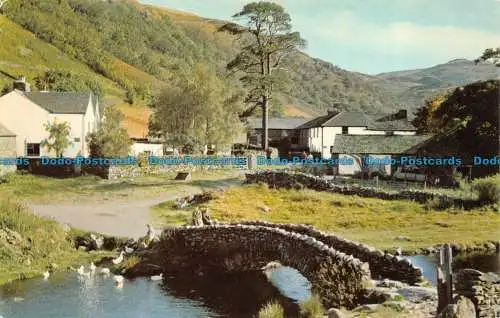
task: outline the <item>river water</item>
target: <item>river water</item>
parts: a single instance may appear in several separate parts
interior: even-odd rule
[[[97,276],[87,279],[80,279],[76,273],[61,273],[51,276],[48,280],[34,279],[13,283],[0,288],[0,318],[7,318],[135,318],[151,318],[228,317],[245,318],[255,317],[260,307],[272,300],[280,302],[285,309],[286,317],[298,317],[298,302],[310,296],[310,286],[308,281],[294,269],[286,267],[269,271],[266,275],[260,272],[253,272],[229,275],[213,274],[202,277],[168,277],[162,282],[142,278],[124,282],[123,288],[117,288],[112,278]],[[457,256],[454,265],[455,269],[467,267],[483,271],[500,273],[500,258],[499,254],[486,256],[479,254],[465,257]],[[438,261],[436,256],[410,256],[412,262],[421,267],[425,277],[435,284],[435,272]]]

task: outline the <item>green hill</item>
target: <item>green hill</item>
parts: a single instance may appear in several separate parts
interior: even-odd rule
[[[107,93],[117,95],[116,86],[144,97],[177,74],[199,62],[218,66],[221,70],[236,52],[233,39],[228,35],[216,32],[216,28],[222,22],[155,7],[142,5],[133,1],[51,0],[27,2],[20,0],[12,0],[3,8],[8,19],[35,34],[37,43],[42,47],[42,41],[53,45],[43,51],[44,56],[37,59],[28,57],[24,58],[19,55],[27,50],[22,49],[1,53],[2,69],[17,76],[23,73],[29,78],[36,75],[36,69],[22,69],[43,60],[41,65],[48,68],[69,68],[82,73],[94,72],[95,76],[103,76],[115,83],[113,92],[108,84]],[[285,105],[293,105],[310,114],[320,113],[337,101],[344,104],[346,108],[372,111],[397,107],[395,100],[364,80],[364,76],[344,71],[328,63],[312,58],[298,51],[290,60],[291,85],[285,90],[280,92],[281,99]],[[25,31],[22,36],[12,36],[13,46],[22,47],[28,42],[27,38],[35,38]],[[62,66],[57,63],[61,56],[75,64]],[[4,66],[5,64],[21,66],[16,69]],[[12,23],[8,23],[11,29],[16,28]]]
[[[216,32],[217,28],[224,22],[181,12],[142,4],[132,0],[114,1],[90,0],[43,0],[37,1],[9,0],[3,8],[4,16],[0,16],[0,85],[10,81],[9,75],[16,77],[24,75],[30,80],[47,70],[70,70],[98,80],[104,87],[108,100],[116,103],[123,102],[126,96],[133,96],[139,103],[163,85],[168,85],[174,77],[199,63],[215,66],[221,71],[238,50],[234,40],[230,35]],[[423,104],[421,99],[448,86],[458,84],[453,78],[443,78],[443,73],[438,72],[415,78],[415,72],[397,74],[391,73],[372,76],[347,71],[326,62],[296,51],[287,61],[291,80],[289,86],[278,93],[286,114],[317,115],[336,104],[342,109],[370,112],[391,111],[401,107],[414,109]],[[468,80],[470,70],[460,70],[461,65],[450,66],[463,75],[461,80]]]

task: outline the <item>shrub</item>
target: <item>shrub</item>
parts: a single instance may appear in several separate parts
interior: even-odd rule
[[[496,175],[478,179],[474,180],[472,186],[473,190],[477,191],[478,193],[479,200],[490,203],[494,204],[500,202],[500,174],[496,174]]]
[[[453,207],[454,204],[453,199],[447,197],[441,196],[435,196],[433,199],[429,200],[425,203],[425,207],[429,210],[438,210],[438,211],[447,209]]]
[[[308,318],[322,318],[324,314],[324,308],[321,301],[320,297],[316,295],[312,295],[309,299],[305,301],[300,303],[300,309],[301,317]]]
[[[277,301],[269,303],[262,308],[260,310],[258,314],[258,318],[283,318],[285,317],[283,308]]]
[[[141,167],[145,167],[149,166],[149,154],[147,152],[143,152],[139,154],[138,161],[138,166]]]

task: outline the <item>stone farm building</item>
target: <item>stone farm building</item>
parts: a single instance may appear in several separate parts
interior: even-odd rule
[[[277,148],[282,155],[287,154],[289,151],[293,151],[301,148],[297,127],[307,122],[307,119],[299,118],[290,117],[286,118],[269,118],[268,121],[269,146]],[[249,118],[247,121],[247,125],[248,131],[245,137],[246,137],[247,143],[251,145],[261,145],[263,136],[262,122],[262,118]]]
[[[416,129],[408,119],[406,110],[400,110],[396,113],[372,115],[359,112],[355,112],[331,110],[325,115],[309,120],[297,118],[269,118],[269,146],[279,148],[280,157],[286,157],[287,151],[302,150],[307,150],[315,156],[326,159],[344,157],[352,158],[354,165],[342,165],[337,168],[336,173],[344,175],[352,175],[364,170],[363,161],[359,159],[368,156],[381,159],[408,154],[410,150],[432,137],[430,135],[416,135]],[[248,121],[248,143],[260,145],[262,138],[262,127],[261,118],[253,118]],[[375,168],[384,174],[392,174],[390,163]]]
[[[97,98],[92,93],[68,92],[31,92],[28,85],[23,78],[15,83],[15,90],[5,95],[0,98],[0,124],[3,128],[4,133],[8,131],[15,135],[15,152],[10,152],[17,157],[28,157],[55,156],[39,145],[49,135],[43,124],[56,120],[60,122],[68,122],[70,126],[70,137],[72,144],[62,153],[66,157],[74,157],[78,155],[88,156],[88,147],[85,139],[88,134],[96,130],[101,119],[102,111]],[[5,137],[1,136],[2,144]]]

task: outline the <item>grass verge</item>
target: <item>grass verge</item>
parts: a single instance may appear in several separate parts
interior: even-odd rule
[[[95,202],[120,199],[130,200],[179,193],[194,187],[210,189],[218,186],[221,181],[236,181],[240,178],[237,170],[215,170],[211,171],[193,171],[191,181],[174,181],[175,173],[171,173],[159,176],[143,176],[135,178],[125,178],[117,180],[106,180],[93,176],[85,176],[73,178],[61,179],[17,173],[8,175],[8,182],[0,185],[0,197],[4,196],[22,198],[27,201],[35,203],[80,202],[84,200]]]
[[[39,276],[53,264],[57,265],[58,270],[67,270],[72,266],[98,260],[105,256],[110,256],[112,252],[101,252],[89,253],[75,250],[72,240],[73,236],[76,232],[71,231],[65,232],[64,228],[54,221],[41,218],[34,215],[17,202],[4,198],[0,198],[0,285],[16,279],[25,279]]]
[[[305,190],[301,191],[278,189],[270,189],[265,185],[249,185],[227,189],[222,197],[206,204],[212,216],[223,222],[233,222],[241,220],[264,220],[281,223],[299,223],[310,224],[322,230],[333,232],[345,238],[362,242],[383,249],[399,246],[404,250],[413,250],[437,244],[449,242],[472,245],[498,239],[498,232],[500,228],[500,213],[484,208],[468,211],[452,208],[441,211],[434,210],[412,201],[398,200],[392,201]],[[153,208],[154,216],[164,224],[179,224],[191,219],[191,209],[176,210],[172,204],[167,202]],[[398,237],[409,237],[409,241],[395,239]]]

